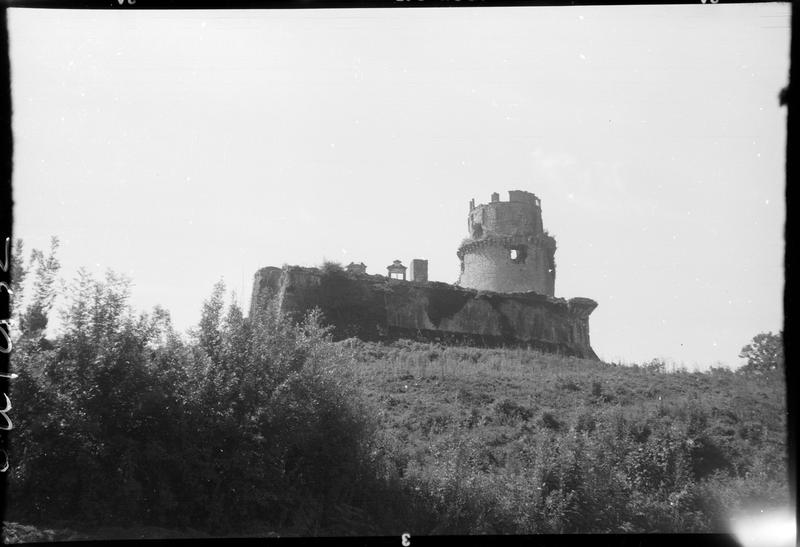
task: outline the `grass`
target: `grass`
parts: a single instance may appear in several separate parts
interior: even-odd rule
[[[749,378],[721,368],[705,372],[665,371],[663,366],[622,366],[522,349],[484,349],[400,341],[385,345],[350,339],[336,344],[350,353],[349,368],[374,420],[375,439],[370,439],[373,476],[363,476],[364,499],[333,507],[339,527],[325,532],[333,535],[462,534],[609,533],[642,532],[728,532],[731,519],[741,512],[785,508],[788,504],[785,387],[777,378]],[[12,523],[3,536],[7,543],[82,538],[199,537],[202,532],[145,527],[74,532],[75,526],[39,528]],[[296,527],[282,530],[264,521],[238,535],[313,535],[316,529],[296,517]]]
[[[354,349],[356,379],[375,409],[391,474],[401,483],[432,495],[427,509],[439,513],[439,522],[428,533],[690,532],[726,531],[732,514],[753,505],[778,508],[787,504],[785,391],[781,381],[753,380],[719,368],[706,373],[679,371],[667,373],[661,367],[626,367],[521,349],[487,349],[448,347],[404,341],[383,345],[350,340],[344,343]]]

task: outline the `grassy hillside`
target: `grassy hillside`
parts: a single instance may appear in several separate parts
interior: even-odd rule
[[[748,378],[720,368],[706,373],[666,372],[657,363],[647,367],[625,367],[522,350],[455,348],[401,341],[388,346],[346,340],[355,353],[355,373],[358,383],[375,409],[387,477],[398,485],[415,493],[414,507],[403,517],[426,533],[506,533],[728,531],[730,518],[740,512],[787,505],[785,393],[782,379]]]
[[[213,368],[193,364],[203,347],[185,347],[177,340],[142,361],[141,372],[154,386],[112,394],[99,405],[86,406],[82,389],[73,389],[63,402],[85,406],[85,420],[72,420],[72,407],[61,408],[52,395],[64,390],[64,381],[35,371],[40,361],[55,372],[64,366],[57,354],[38,345],[20,345],[15,400],[19,429],[15,454],[43,454],[34,458],[17,458],[10,476],[13,496],[5,543],[86,538],[339,535],[512,534],[592,532],[727,532],[735,516],[788,505],[785,400],[782,378],[774,376],[749,377],[720,368],[705,373],[665,372],[658,362],[645,367],[625,367],[522,350],[447,347],[403,341],[385,345],[351,339],[331,344],[312,326],[293,331],[279,322],[277,336],[259,343],[258,336],[243,346],[230,345],[230,351],[274,352],[265,362],[236,361],[233,354],[218,355],[220,365],[231,377],[223,382]],[[165,403],[121,414],[139,394],[157,395],[166,372],[190,375],[175,384]],[[238,425],[224,409],[255,389],[265,394],[250,404],[264,426]],[[220,331],[222,340],[237,339],[229,324]],[[238,381],[258,372],[267,374],[255,383]],[[281,383],[274,376],[285,368],[294,371]],[[116,426],[116,437],[97,430]],[[128,472],[120,475],[120,449]],[[210,414],[207,406],[218,399],[220,407]],[[135,496],[114,497],[115,491],[134,492]],[[66,457],[75,464],[65,468],[58,464]],[[93,439],[109,439],[98,450]],[[139,422],[161,426],[136,429]],[[96,413],[114,412],[112,421]],[[76,508],[69,514],[61,502]]]
[[[334,343],[319,311],[296,322],[268,302],[247,319],[235,302],[227,306],[225,284],[217,283],[202,306],[198,326],[186,338],[174,330],[167,309],[138,313],[129,306],[130,281],[111,271],[99,280],[82,270],[63,294],[62,326],[53,338],[44,337],[58,286],[55,239],[48,258],[36,251],[29,262],[34,281],[26,306],[17,301],[13,310],[13,429],[9,443],[4,542],[89,538],[354,535],[604,532],[728,531],[730,518],[740,513],[778,508],[788,503],[784,388],[776,353],[781,341],[768,333],[753,338],[753,367],[744,374],[716,368],[706,373],[666,372],[658,361],[643,367],[622,367],[523,350],[446,347],[403,341],[390,344],[365,343],[355,339]]]

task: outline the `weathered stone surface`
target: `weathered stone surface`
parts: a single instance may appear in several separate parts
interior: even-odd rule
[[[468,221],[469,237],[463,241],[457,253],[461,263],[461,273],[458,284],[463,287],[500,292],[527,292],[532,291],[554,297],[556,241],[543,228],[540,200],[534,194],[523,191],[510,191],[508,202],[499,201],[498,193],[492,194],[492,202],[475,206],[474,200],[470,202]]]
[[[597,358],[590,345],[588,316],[597,304],[587,298],[574,298],[569,301],[532,292],[507,294],[469,289],[436,282],[417,282],[398,280],[376,275],[357,275],[341,271],[327,271],[293,266],[280,269],[270,267],[259,270],[255,275],[251,314],[263,303],[263,295],[274,295],[283,311],[299,315],[315,307],[320,308],[326,321],[334,327],[333,334],[338,339],[354,336],[367,340],[409,338],[485,346],[527,346],[550,352],[555,352],[587,358]]]
[[[428,281],[428,261],[424,259],[413,259],[411,262],[409,280],[414,281],[424,282]]]

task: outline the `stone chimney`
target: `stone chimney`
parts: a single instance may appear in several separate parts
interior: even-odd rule
[[[427,282],[428,280],[428,261],[424,259],[412,259],[410,267],[410,281]]]

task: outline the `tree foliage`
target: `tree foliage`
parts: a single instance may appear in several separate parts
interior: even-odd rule
[[[51,237],[50,253],[46,257],[42,251],[35,249],[31,252],[30,267],[34,276],[34,283],[30,301],[20,322],[20,330],[30,332],[43,332],[48,326],[48,315],[55,301],[57,290],[58,273],[60,269],[60,263],[56,256],[59,245],[58,237]],[[22,278],[26,277],[22,268],[16,272]]]
[[[25,265],[24,256],[24,244],[21,239],[17,239],[12,247],[12,254],[11,281],[14,288],[13,297],[9,300],[11,317],[17,324],[17,329],[21,322],[20,320],[23,314],[20,310],[20,304],[24,295],[25,280],[28,273],[28,269]]]
[[[755,336],[750,343],[743,347],[739,355],[740,358],[747,359],[747,364],[738,370],[743,374],[762,375],[782,372],[784,364],[783,335],[782,331],[777,334],[771,332],[761,333]]]
[[[279,313],[275,306],[264,306],[256,317],[246,318],[236,304],[224,307],[224,284],[216,284],[204,305],[199,329],[187,340],[173,330],[168,311],[157,307],[149,313],[135,314],[128,302],[130,281],[110,271],[99,281],[82,269],[67,289],[62,316],[63,328],[45,349],[31,330],[15,346],[13,367],[19,375],[14,384],[15,431],[9,456],[9,506],[17,518],[72,520],[87,524],[189,526],[224,532],[254,521],[285,527],[300,526],[307,530],[322,529],[336,521],[339,509],[356,502],[369,457],[371,433],[370,420],[349,378],[349,355],[332,343],[315,313],[296,324]],[[42,290],[38,309],[48,310],[47,290]],[[42,274],[41,288],[50,286],[50,277]],[[54,271],[52,259],[39,262]]]

